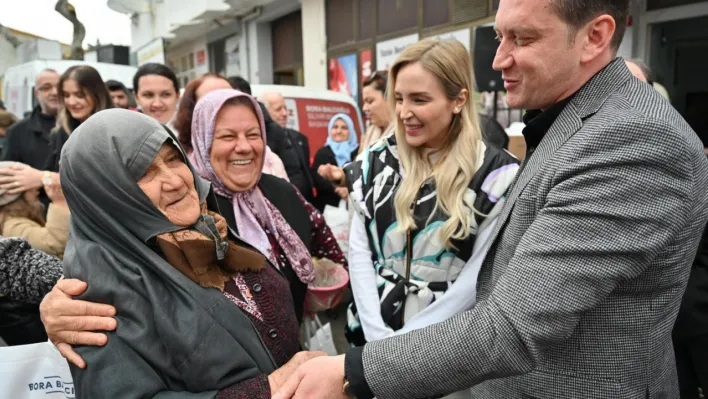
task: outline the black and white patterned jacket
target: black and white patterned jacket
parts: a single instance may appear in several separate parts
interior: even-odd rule
[[[5,297],[11,300],[25,303],[38,304],[56,283],[62,274],[62,262],[57,258],[38,250],[32,249],[24,239],[0,237],[0,297]]]

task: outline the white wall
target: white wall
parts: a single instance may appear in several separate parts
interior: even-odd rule
[[[17,50],[11,43],[6,40],[6,38],[0,35],[0,76],[4,75],[5,71],[10,67],[15,65],[19,63],[17,55]]]
[[[261,22],[253,21],[248,23],[245,30],[246,34],[242,40],[246,43],[247,62],[245,63],[248,67],[244,70],[244,74],[251,84],[273,84],[273,72],[272,41],[271,26],[269,22]]]
[[[325,0],[302,0],[302,28],[304,75],[304,83],[306,87],[321,89],[327,89],[327,51]]]
[[[633,58],[633,45],[634,27],[630,26],[626,29],[623,40],[618,51],[617,56],[625,58]]]
[[[226,6],[222,0],[164,0],[160,3],[156,2],[152,2],[153,14],[139,14],[137,19],[139,23],[131,25],[132,42],[131,51],[135,51],[157,37],[170,37],[170,32],[176,26],[194,20],[202,14],[208,11],[223,10]],[[224,13],[228,12],[224,9]]]

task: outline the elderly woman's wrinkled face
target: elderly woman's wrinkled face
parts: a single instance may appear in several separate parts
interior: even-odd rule
[[[261,174],[265,146],[258,119],[252,109],[245,105],[226,105],[219,112],[215,122],[214,133],[210,157],[213,170],[217,176],[229,190],[236,192],[247,191],[255,186]]]
[[[196,222],[201,213],[198,194],[195,187],[193,174],[183,160],[181,153],[172,145],[166,143],[162,147],[143,177],[138,180],[138,185],[156,207],[166,216],[169,221],[178,226],[190,226]]]
[[[337,119],[334,123],[332,128],[331,135],[332,139],[336,142],[343,142],[349,140],[350,132],[347,123],[342,119]]]

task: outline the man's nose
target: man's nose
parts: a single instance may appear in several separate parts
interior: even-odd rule
[[[503,39],[498,47],[492,66],[495,71],[501,71],[509,68],[513,64],[513,60],[510,54],[509,46]]]

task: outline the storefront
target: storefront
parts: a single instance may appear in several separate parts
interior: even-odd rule
[[[428,37],[455,38],[464,44],[468,50],[472,50],[472,27],[492,21],[494,12],[498,6],[498,1],[482,0],[456,0],[450,1],[430,0],[326,0],[326,17],[328,69],[329,86],[331,90],[347,92],[361,104],[361,83],[377,70],[387,70],[406,46]]]
[[[303,64],[302,16],[300,10],[271,21],[271,35],[272,39],[274,84],[292,85],[296,85],[300,86],[304,85]]]

